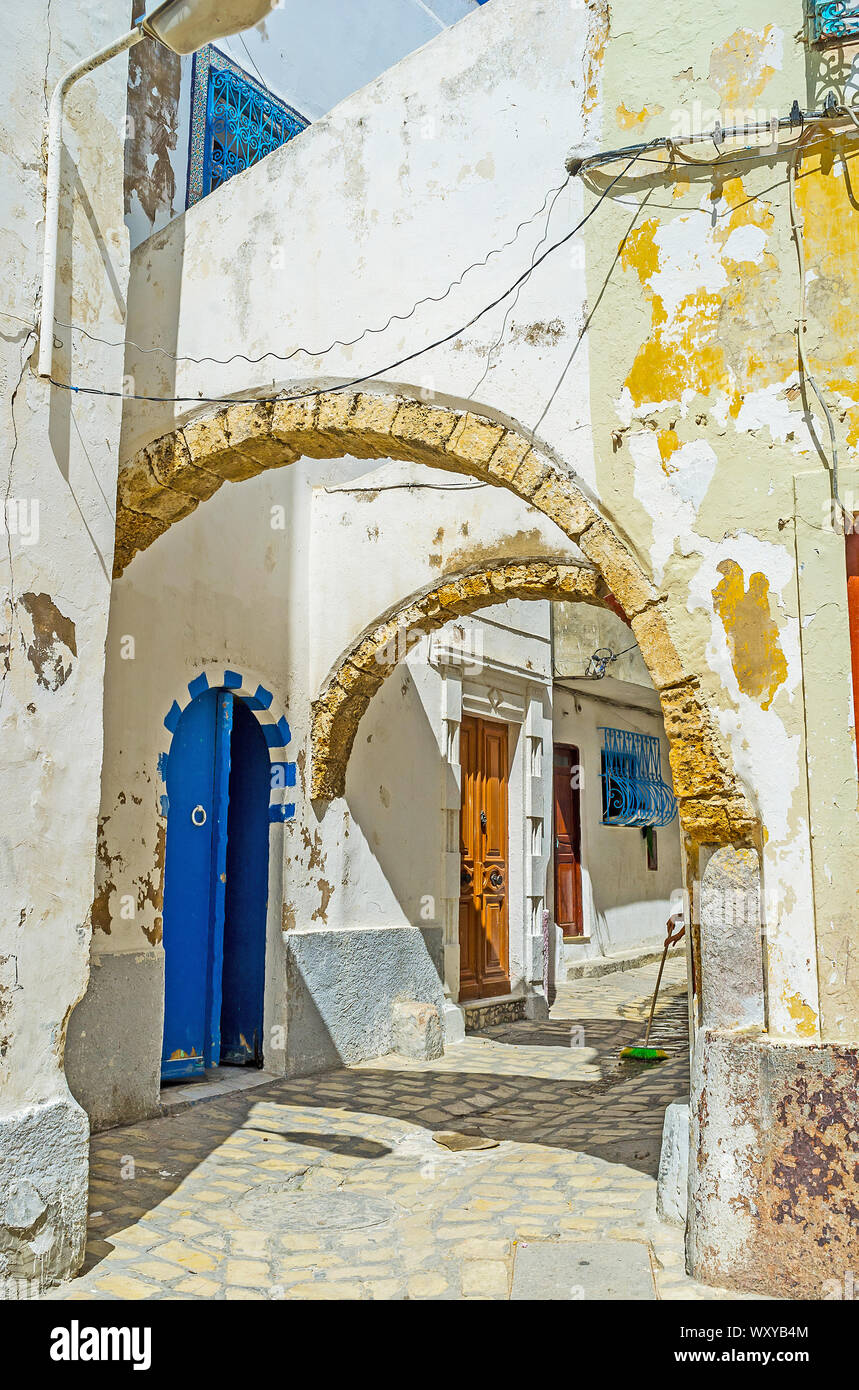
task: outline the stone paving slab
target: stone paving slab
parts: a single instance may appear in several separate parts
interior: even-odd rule
[[[656,1301],[656,1294],[649,1248],[643,1243],[604,1240],[599,1242],[540,1242],[523,1244],[516,1250],[511,1295],[513,1301],[594,1300]]]
[[[618,1052],[642,1034],[657,967],[561,986],[549,1021],[508,1023],[471,1035],[436,1061],[408,1061],[392,1056],[298,1080],[278,1081],[95,1136],[91,1145],[91,1209],[86,1261],[80,1276],[45,1297],[65,1299],[508,1299],[518,1258],[537,1242],[567,1249],[573,1242],[627,1244],[636,1269],[645,1250],[658,1298],[715,1298],[736,1296],[695,1284],[684,1273],[682,1231],[655,1221],[656,1176],[665,1107],[689,1093],[684,963],[669,961],[653,1034],[673,1055],[659,1066],[620,1061]],[[451,1151],[433,1141],[433,1133],[452,1131],[499,1141],[490,1149]]]

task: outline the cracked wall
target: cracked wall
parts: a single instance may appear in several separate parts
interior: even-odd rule
[[[87,1189],[87,1118],[70,1095],[64,1072],[67,1019],[86,986],[102,747],[103,673],[114,537],[113,493],[117,462],[121,402],[50,388],[35,375],[36,322],[40,298],[47,110],[54,83],[82,54],[97,51],[129,25],[126,3],[13,2],[3,10],[7,25],[1,57],[6,130],[0,156],[2,339],[0,346],[4,533],[0,547],[3,595],[2,678],[0,733],[6,766],[0,828],[0,864],[4,897],[0,932],[0,1298],[30,1292],[68,1274],[82,1259]],[[122,355],[104,345],[122,338],[128,274],[128,247],[121,216],[126,70],[122,59],[77,83],[67,98],[58,253],[57,319],[85,331],[58,328],[53,371],[58,381],[120,391]]]
[[[835,552],[843,551],[827,493],[804,514],[795,501],[795,477],[817,471],[827,479],[828,432],[812,395],[801,387],[795,334],[801,294],[786,182],[794,149],[786,136],[783,150],[732,160],[729,151],[697,146],[673,160],[632,167],[604,219],[602,238],[589,239],[589,293],[602,295],[602,309],[591,326],[596,477],[607,506],[625,501],[625,523],[654,582],[686,597],[680,640],[695,662],[714,722],[726,740],[764,827],[763,862],[770,1029],[785,1036],[854,1036],[859,1023],[859,977],[849,979],[840,940],[845,916],[856,915],[849,863],[856,850],[856,778],[849,765],[853,718],[840,687],[850,680],[841,658],[831,666],[829,696],[804,673],[800,650],[811,638],[799,625],[819,622],[819,589],[801,599],[796,538],[807,527]],[[802,6],[776,20],[764,3],[702,23],[689,12],[655,17],[644,4],[629,0],[612,6],[612,23],[600,80],[603,147],[756,115],[787,114],[795,97],[812,101],[819,58],[802,43]],[[856,454],[856,372],[852,370],[857,221],[852,191],[855,136],[849,123],[831,136],[809,131],[798,156],[797,204],[805,246],[808,301],[806,341],[811,367],[835,414],[843,465]],[[824,847],[807,789],[816,765],[837,766],[840,826]],[[845,720],[844,739],[826,735],[807,744],[805,702],[834,698]],[[634,137],[625,134],[620,97],[628,110],[643,113]],[[846,618],[843,553],[834,596]],[[604,187],[613,169],[592,175],[593,192]]]

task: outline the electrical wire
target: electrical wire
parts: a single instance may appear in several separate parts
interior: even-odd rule
[[[254,70],[259,81],[269,96],[274,98],[274,95],[263,78],[245,42],[243,35],[240,32],[237,36]]]
[[[445,345],[460,336],[517,290],[548,257],[571,240],[597,212],[617,182],[626,175],[638,157],[637,153],[602,192],[594,205],[569,232],[552,244],[523,271],[509,286],[462,325],[430,343],[386,365],[361,376],[337,384],[287,394],[225,397],[187,396],[163,396],[86,386],[78,386],[57,380],[51,376],[47,379],[56,387],[78,394],[174,404],[260,404],[298,400],[352,389],[385,376],[428,352]]]
[[[806,267],[804,241],[804,221],[799,217],[796,199],[796,174],[804,143],[819,127],[811,126],[798,141],[790,163],[789,174],[789,201],[792,231],[797,251],[800,287],[799,310],[797,321],[797,337],[800,368],[802,376],[811,388],[825,417],[830,439],[831,469],[831,485],[833,498],[840,510],[842,519],[846,522],[849,515],[840,497],[838,471],[839,465],[838,444],[833,416],[810,368],[807,357],[804,338],[806,333],[807,309]],[[859,120],[851,114],[854,123],[859,129]]]
[[[666,161],[653,161],[646,157],[647,151],[660,148],[675,152],[680,146],[713,142],[718,152],[724,141],[769,134],[774,143],[779,130],[799,128],[800,140],[808,123],[828,120],[839,121],[849,117],[852,121],[851,108],[839,105],[832,97],[820,110],[803,111],[796,100],[788,117],[775,118],[768,122],[760,122],[723,128],[719,123],[712,131],[694,133],[679,141],[667,136],[656,137],[649,142],[602,151],[587,157],[569,156],[565,165],[571,174],[580,175],[595,167],[616,162],[635,152],[646,162],[664,164]],[[747,156],[719,152],[718,162],[736,162],[741,159],[759,159],[767,155],[767,147],[760,146]],[[691,156],[686,156],[687,162],[705,164],[709,161],[697,161]],[[778,153],[780,146],[772,152]]]
[[[606,676],[607,667],[625,654],[637,649],[637,644],[636,643],[616,654],[611,648],[602,648],[595,651],[588,662],[584,678],[591,679],[602,679]]]
[[[565,673],[556,675],[555,680],[601,680],[605,678],[607,667],[622,656],[638,649],[639,644],[635,643],[625,649],[616,653],[610,648],[598,648],[589,659],[584,674]]]
[[[188,354],[177,354],[159,346],[145,347],[130,339],[111,341],[91,333],[81,326],[56,320],[56,325],[78,333],[92,341],[114,348],[133,348],[141,355],[162,354],[172,361],[227,366],[236,361],[244,361],[251,365],[258,365],[269,358],[286,363],[300,354],[317,360],[329,354],[337,347],[354,347],[368,335],[384,334],[394,322],[407,322],[423,304],[442,303],[472,270],[484,268],[492,258],[501,254],[515,243],[522,230],[533,224],[542,214],[553,195],[558,195],[569,184],[572,176],[568,174],[561,184],[548,190],[539,209],[528,218],[520,221],[509,239],[489,252],[483,259],[472,263],[438,295],[427,295],[416,301],[407,312],[391,314],[385,323],[377,327],[364,328],[357,336],[349,340],[335,339],[324,348],[314,349],[299,346],[286,355],[270,351],[254,357],[238,352],[225,359],[209,355],[198,357]]]

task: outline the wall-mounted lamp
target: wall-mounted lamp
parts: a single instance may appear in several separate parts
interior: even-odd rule
[[[179,55],[189,55],[206,44],[237,33],[258,23],[271,12],[277,0],[167,0],[149,15],[143,17],[133,29],[67,71],[55,87],[50,101],[47,158],[47,182],[38,375],[50,379],[52,371],[56,292],[63,111],[65,96],[75,82],[148,36],[162,43]]]

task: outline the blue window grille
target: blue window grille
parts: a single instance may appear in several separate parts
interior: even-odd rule
[[[677,803],[672,791],[662,778],[660,740],[656,737],[621,729],[602,727],[603,743],[601,758],[602,806],[602,823],[606,825],[651,827],[668,825],[677,814]]]
[[[273,95],[212,45],[207,45],[194,56],[192,72],[192,109],[186,206],[190,206],[237,173],[252,166],[306,128],[310,121]]]
[[[816,41],[831,43],[851,39],[859,39],[859,0],[812,0],[812,26],[813,36]]]

